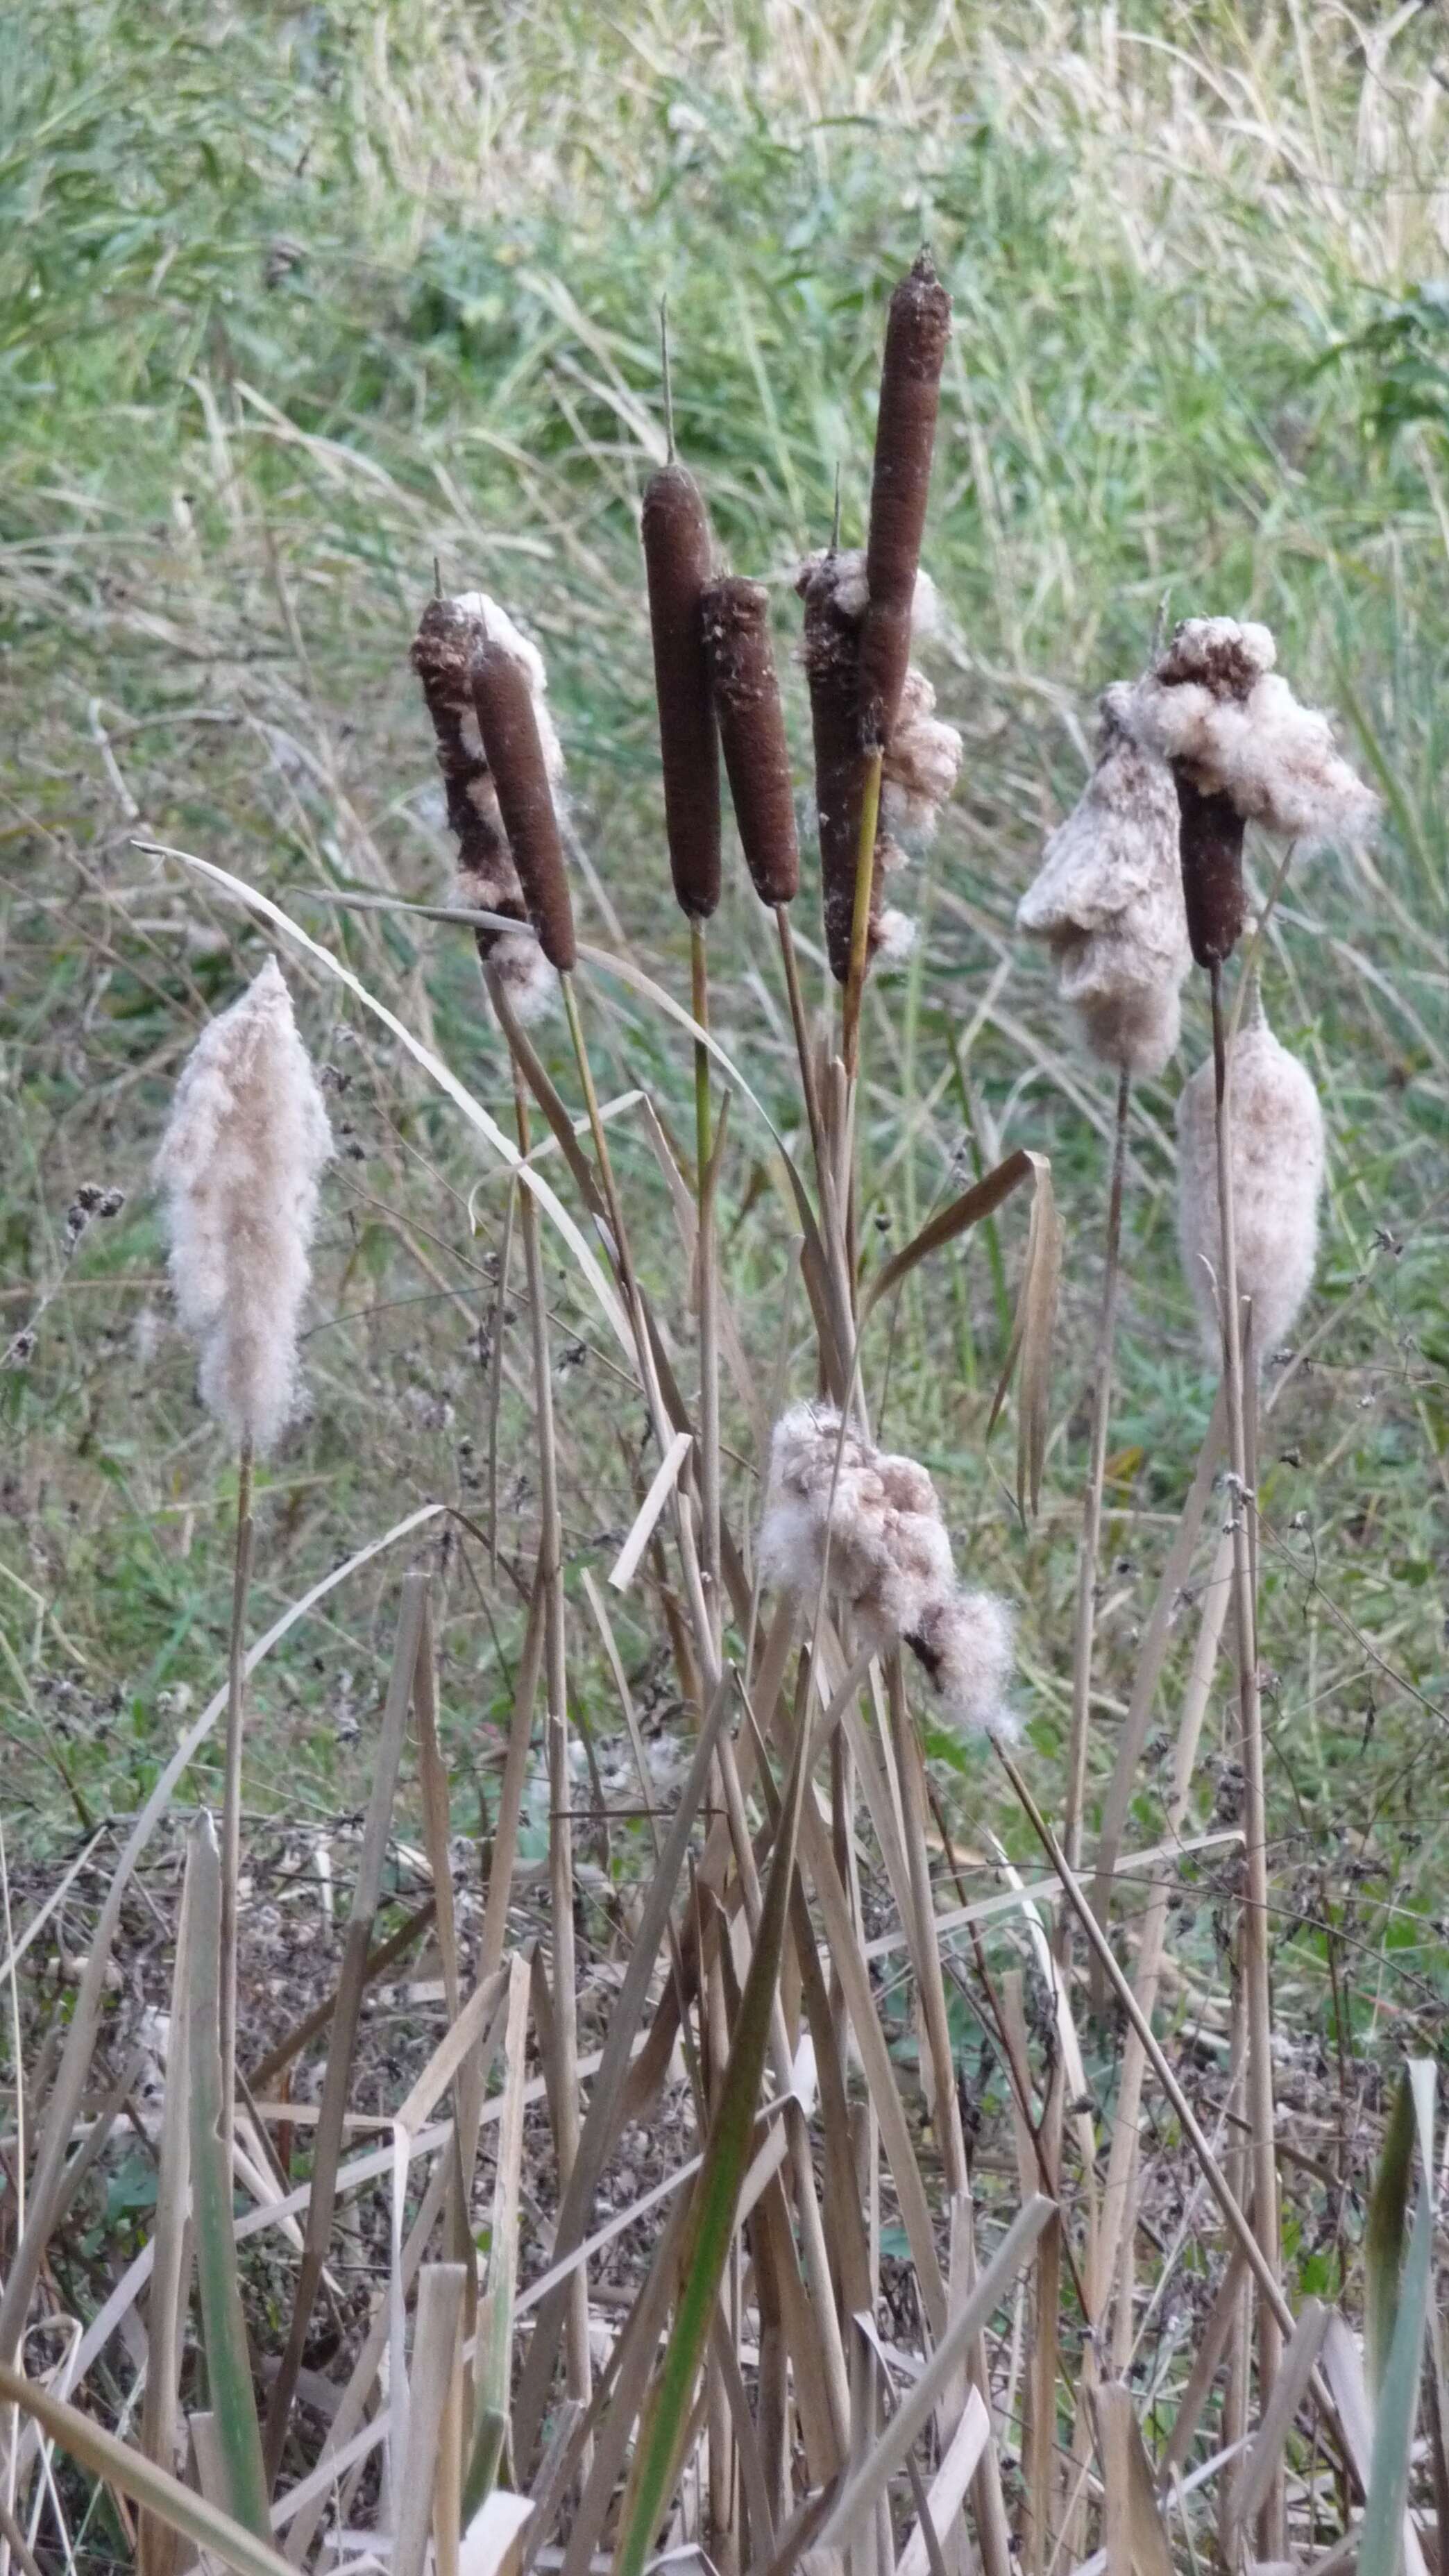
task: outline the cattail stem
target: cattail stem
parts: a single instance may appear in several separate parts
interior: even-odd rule
[[[788,906],[781,904],[774,907],[784,975],[797,1051],[803,1096],[818,1181],[824,1197],[829,1169],[813,1053]]]
[[[567,1660],[562,1567],[562,1546],[548,1314],[537,1209],[530,1190],[522,1188],[519,1215],[530,1309],[540,1492],[539,1580],[543,1588],[546,1714],[550,1815],[549,1850],[553,1976],[553,2035],[557,2120],[556,2152],[560,2200],[567,2188],[577,2155],[580,2133],[570,1764],[568,1759]],[[564,2329],[568,2396],[587,2405],[591,2390],[586,2266],[581,2265],[571,2281]],[[520,1153],[527,1156],[531,1143],[528,1095],[516,1058],[512,1060],[516,1131]],[[497,977],[486,978],[497,1009]]]
[[[238,1907],[244,1706],[246,1613],[252,1563],[254,1527],[252,1513],[253,1447],[250,1438],[244,1438],[239,1448],[233,1593],[228,1662],[228,1693],[224,1760],[219,2013],[223,2119],[229,2167],[233,2129],[236,2067]]]
[[[882,758],[877,750],[866,764],[858,834],[849,969],[843,1008],[842,1052],[847,1074],[853,1084],[858,1074],[860,1018],[868,956],[871,904],[880,799]]]
[[[1112,1388],[1131,1077],[1125,1066],[1119,1074],[1109,1189],[1103,1289],[1096,1342],[1090,1451],[1079,1556],[1073,1659],[1073,1694],[1063,1846],[1074,1869],[1080,1865],[1090,1734],[1090,1702],[1097,1572]]]
[[[612,1255],[632,1327],[642,1387],[661,1454],[668,1445],[669,1425],[659,1386],[647,1321],[639,1291],[588,1053],[572,974],[560,976],[560,986],[597,1164],[612,1243]],[[702,1578],[689,1499],[676,1487],[675,1518],[682,1567],[698,1644],[710,1688],[718,1681],[719,1667],[714,1645],[714,1628]]]
[[[718,1311],[711,1131],[709,1050],[696,1039],[694,1050],[698,1296],[700,1367],[700,1449],[701,1555],[714,1637],[718,1646],[722,1620],[720,1568],[720,1461]],[[701,1029],[709,1026],[709,992],[705,922],[694,915],[690,919],[693,1017]]]
[[[1241,1753],[1245,1806],[1245,1900],[1242,1918],[1242,1966],[1248,2031],[1247,2099],[1252,2148],[1254,2230],[1265,2262],[1278,2275],[1280,2246],[1271,2034],[1266,1806],[1249,1515],[1257,1510],[1249,1479],[1234,1224],[1231,1148],[1231,1077],[1219,963],[1210,967],[1221,1256],[1219,1291],[1232,1495],[1234,1603],[1238,1662]],[[1257,2344],[1260,2412],[1267,2406],[1281,2361],[1282,2333],[1279,2319],[1267,2303],[1259,2301]],[[1271,2487],[1259,2533],[1259,2554],[1267,2559],[1286,2555],[1284,2490],[1280,2473]]]

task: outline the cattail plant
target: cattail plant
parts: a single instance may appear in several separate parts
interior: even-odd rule
[[[449,824],[458,844],[457,893],[464,905],[502,917],[498,926],[478,925],[475,932],[480,958],[491,977],[503,985],[518,1019],[527,1023],[547,1009],[557,991],[555,973],[532,929],[472,701],[472,674],[475,657],[490,634],[511,650],[529,678],[538,730],[550,778],[557,784],[562,774],[562,752],[545,703],[546,677],[541,655],[494,601],[481,592],[430,600],[421,618],[411,652],[434,731]],[[501,926],[505,919],[523,925],[516,933]]]
[[[479,731],[527,913],[548,963],[562,976],[572,972],[578,951],[554,790],[559,767],[556,738],[540,722],[541,691],[515,629],[506,633],[497,621],[487,619],[470,664],[471,693]]]
[[[236,1446],[239,1460],[236,1547],[224,1788],[220,2019],[224,2117],[231,2123],[236,2053],[236,1893],[239,1865],[245,1615],[252,1541],[251,1484],[253,1460],[271,1450],[298,1402],[298,1327],[308,1284],[320,1176],[333,1150],[325,1103],[295,1022],[291,997],[275,959],[270,957],[246,991],[205,1029],[184,1065],[154,1169],[166,1205],[170,1273],[181,1326],[199,1348],[201,1398]]]
[[[705,925],[718,907],[721,888],[721,832],[718,725],[706,629],[706,601],[714,576],[714,548],[707,511],[696,480],[674,455],[666,336],[663,342],[668,458],[645,487],[641,516],[659,725],[667,842],[675,895],[690,924],[692,1009],[701,1030],[710,1023]],[[699,1234],[699,1326],[702,1431],[706,1457],[701,1503],[706,1577],[719,1601],[719,1506],[712,1461],[718,1454],[718,1353],[714,1294],[713,1217],[710,1189],[711,1123],[708,1049],[695,1042],[696,1179]]]
[[[1124,705],[1124,719],[1139,742],[1171,762],[1181,804],[1180,856],[1193,956],[1209,975],[1213,1033],[1212,1088],[1215,1197],[1200,1188],[1207,1079],[1184,1106],[1183,1141],[1195,1167],[1191,1216],[1183,1198],[1184,1247],[1196,1271],[1216,1252],[1216,1311],[1235,1503],[1232,1524],[1241,1747],[1246,1823],[1243,1979],[1255,2232],[1267,2268],[1276,2273],[1280,2254],[1268,1924],[1267,1824],[1258,1671],[1249,1409],[1244,1388],[1235,1184],[1240,1161],[1256,1226],[1266,1213],[1259,1150],[1263,1109],[1282,1116],[1293,1141],[1293,1169],[1285,1180],[1288,1276],[1281,1284],[1263,1264],[1256,1230],[1251,1267],[1270,1311],[1252,1322],[1256,1348],[1285,1331],[1312,1266],[1320,1155],[1317,1115],[1267,1029],[1247,1028],[1251,1134],[1241,1157],[1235,1139],[1237,1050],[1226,1024],[1221,974],[1247,919],[1242,860],[1244,830],[1250,820],[1287,844],[1361,841],[1374,825],[1376,802],[1337,749],[1327,716],[1301,705],[1277,671],[1275,641],[1266,626],[1221,618],[1183,621]],[[1281,2320],[1267,2299],[1258,2312],[1259,2389],[1265,2405],[1276,2380],[1282,2345]],[[1286,2531],[1282,2476],[1276,2478],[1257,2535],[1262,2557],[1282,2555]]]

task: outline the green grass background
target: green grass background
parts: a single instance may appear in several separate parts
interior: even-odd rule
[[[1271,1427],[1262,1484],[1279,2008],[1307,2067],[1334,2036],[1385,2060],[1443,2025],[1446,1831],[1446,870],[1440,788],[1449,724],[1449,186],[1442,169],[1449,49],[1437,12],[1360,19],[1333,7],[797,6],[466,8],[441,0],[294,8],[56,1],[9,13],[0,48],[0,692],[5,740],[1,1271],[6,1333],[40,1312],[34,1358],[2,1379],[0,1756],[11,1866],[53,1858],[86,1821],[131,1808],[224,1658],[232,1477],[167,1317],[147,1170],[184,1049],[265,953],[255,929],[129,845],[138,830],[237,869],[326,935],[502,1115],[508,1094],[467,941],[421,924],[329,912],[302,891],[331,881],[437,899],[448,871],[406,645],[432,577],[494,589],[544,645],[575,798],[581,920],[683,992],[683,944],[667,898],[635,513],[660,437],[657,306],[669,297],[678,432],[735,566],[773,579],[801,791],[808,768],[790,564],[827,533],[837,470],[847,540],[860,537],[885,297],[926,237],[956,298],[927,556],[948,610],[932,673],[967,746],[962,788],[911,895],[922,929],[910,973],[872,995],[863,1130],[866,1242],[893,1247],[980,1161],[1021,1142],[1051,1153],[1069,1241],[1044,1514],[1020,1528],[1005,1439],[983,1440],[1023,1239],[1019,1215],[914,1279],[869,1359],[887,1436],[938,1470],[963,1564],[1018,1605],[1030,1765],[1050,1804],[1066,1729],[1074,1550],[1111,1100],[1011,929],[1015,900],[1082,777],[1095,690],[1141,661],[1159,605],[1267,618],[1301,693],[1332,705],[1386,804],[1376,859],[1295,870],[1266,962],[1269,1014],[1322,1087],[1332,1156],[1319,1280],[1303,1329],[1333,1326]],[[506,1341],[499,1577],[485,1553],[487,1393],[475,1328],[491,1315],[504,1197],[458,1120],[326,980],[289,966],[339,1124],[306,1358],[313,1410],[265,1473],[257,1618],[424,1497],[458,1503],[441,1631],[459,1830],[491,1799],[533,1523],[525,1322]],[[1180,1058],[1139,1100],[1104,1568],[1095,1789],[1104,1782],[1155,1582],[1210,1401],[1175,1251],[1173,1097],[1205,1040],[1196,993]],[[384,1559],[258,1681],[248,1800],[307,1827],[358,1802],[389,1643],[397,1571]],[[570,1273],[553,1255],[570,1578],[606,1570],[649,1462],[639,1407],[611,1376]],[[785,1200],[763,1131],[737,1114],[722,1188],[731,1291],[759,1385],[809,1385]],[[713,942],[719,1032],[781,1120],[800,1127],[778,964],[737,863]],[[656,1017],[603,984],[589,1002],[605,1092],[644,1084],[687,1146],[686,1055]],[[618,1151],[649,1277],[690,1375],[684,1282],[659,1169],[627,1121]],[[964,1846],[1025,1845],[984,1763],[966,1756],[955,1789]],[[673,1686],[645,1617],[621,1625],[646,1722],[669,1735]],[[1198,1991],[1226,1984],[1209,1879],[1178,1922]],[[618,1724],[582,1605],[575,1622],[577,1706],[603,1742]],[[1199,1817],[1231,1811],[1232,1687],[1222,1670]],[[126,1188],[126,1213],[63,1253],[65,1208],[88,1179]],[[1146,1842],[1191,1621],[1184,1614],[1134,1823]],[[730,1510],[754,1518],[748,1436],[734,1407]],[[813,872],[797,909],[807,947],[818,941]]]

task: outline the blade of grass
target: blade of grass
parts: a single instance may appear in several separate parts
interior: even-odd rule
[[[176,1930],[176,1949],[166,2059],[151,2286],[147,2310],[147,2360],[141,2434],[142,2450],[155,2464],[174,2471],[180,2426],[179,2385],[189,2287],[190,2155],[188,2052],[190,1991],[193,1972],[192,1872],[188,1864]],[[175,2527],[143,2510],[138,2520],[138,2547],[141,2576],[176,2576],[178,2555]]]

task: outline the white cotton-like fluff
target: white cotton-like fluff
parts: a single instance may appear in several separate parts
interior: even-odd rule
[[[504,987],[517,1019],[526,1026],[547,1014],[559,993],[558,977],[530,926],[524,925],[515,931],[490,934],[484,964],[489,975],[496,976]],[[499,890],[495,878],[460,865],[456,879],[457,899],[465,909],[496,910]],[[484,778],[468,788],[472,796],[476,787],[492,793],[491,780]],[[513,863],[504,852],[510,871]]]
[[[201,1398],[234,1439],[263,1453],[271,1447],[294,1410],[297,1385],[297,1331],[308,1282],[319,1177],[334,1148],[324,1101],[295,1023],[289,991],[273,957],[245,992],[206,1027],[183,1068],[154,1171],[167,1199],[171,1275],[181,1325],[199,1346]]]
[[[833,1405],[802,1401],[779,1418],[772,1437],[769,1485],[759,1541],[760,1565],[767,1579],[812,1598],[824,1579],[855,1617],[863,1641],[884,1650],[899,1639],[953,1580],[951,1549],[933,1482],[926,1471],[907,1457],[881,1452],[847,1428],[836,1474],[842,1417]]]
[[[1324,1125],[1318,1096],[1304,1065],[1280,1045],[1260,1014],[1241,1027],[1231,1053],[1229,1097],[1230,1166],[1239,1299],[1251,1298],[1253,1345],[1259,1369],[1285,1344],[1312,1284],[1317,1248],[1319,1202],[1324,1174]],[[1222,1354],[1217,1300],[1221,1279],[1214,1067],[1210,1059],[1186,1082],[1178,1106],[1180,1240],[1185,1273],[1198,1310],[1205,1350],[1214,1361]]]
[[[962,1732],[984,1732],[1009,1743],[1019,1734],[1019,1722],[1005,1703],[1014,1663],[1014,1620],[1009,1606],[995,1595],[960,1587],[929,1606],[906,1641],[927,1676],[940,1717]]]
[[[1102,1060],[1137,1075],[1157,1075],[1168,1061],[1180,1031],[1179,992],[1191,962],[1178,851],[1178,799],[1167,763],[1134,741],[1122,721],[1131,688],[1118,684],[1103,695],[1096,767],[1077,805],[1047,839],[1041,868],[1017,907],[1018,928],[1048,942],[1058,966],[1061,997],[1075,1009],[1089,1050]]]
[[[899,711],[882,762],[880,809],[884,828],[897,839],[920,847],[933,837],[942,808],[956,786],[963,750],[961,733],[934,715],[936,696],[932,685],[914,665],[907,671]]]
[[[841,614],[858,622],[864,617],[869,598],[865,549],[819,549],[805,555],[794,568],[793,586],[802,593],[813,575],[827,562],[832,566],[834,603]],[[932,577],[918,568],[912,597],[911,628],[913,638],[927,638],[938,632],[942,622],[941,596]]]
[[[1169,761],[1182,764],[1203,794],[1226,794],[1239,815],[1283,839],[1351,846],[1363,843],[1375,825],[1378,801],[1338,750],[1327,715],[1301,705],[1275,667],[1276,649],[1270,630],[1259,624],[1216,618],[1183,621],[1153,669],[1129,695],[1124,717],[1138,741]]]
[[[895,907],[885,907],[876,919],[871,947],[872,960],[882,968],[898,967],[909,959],[915,945],[918,925],[914,917]]]

